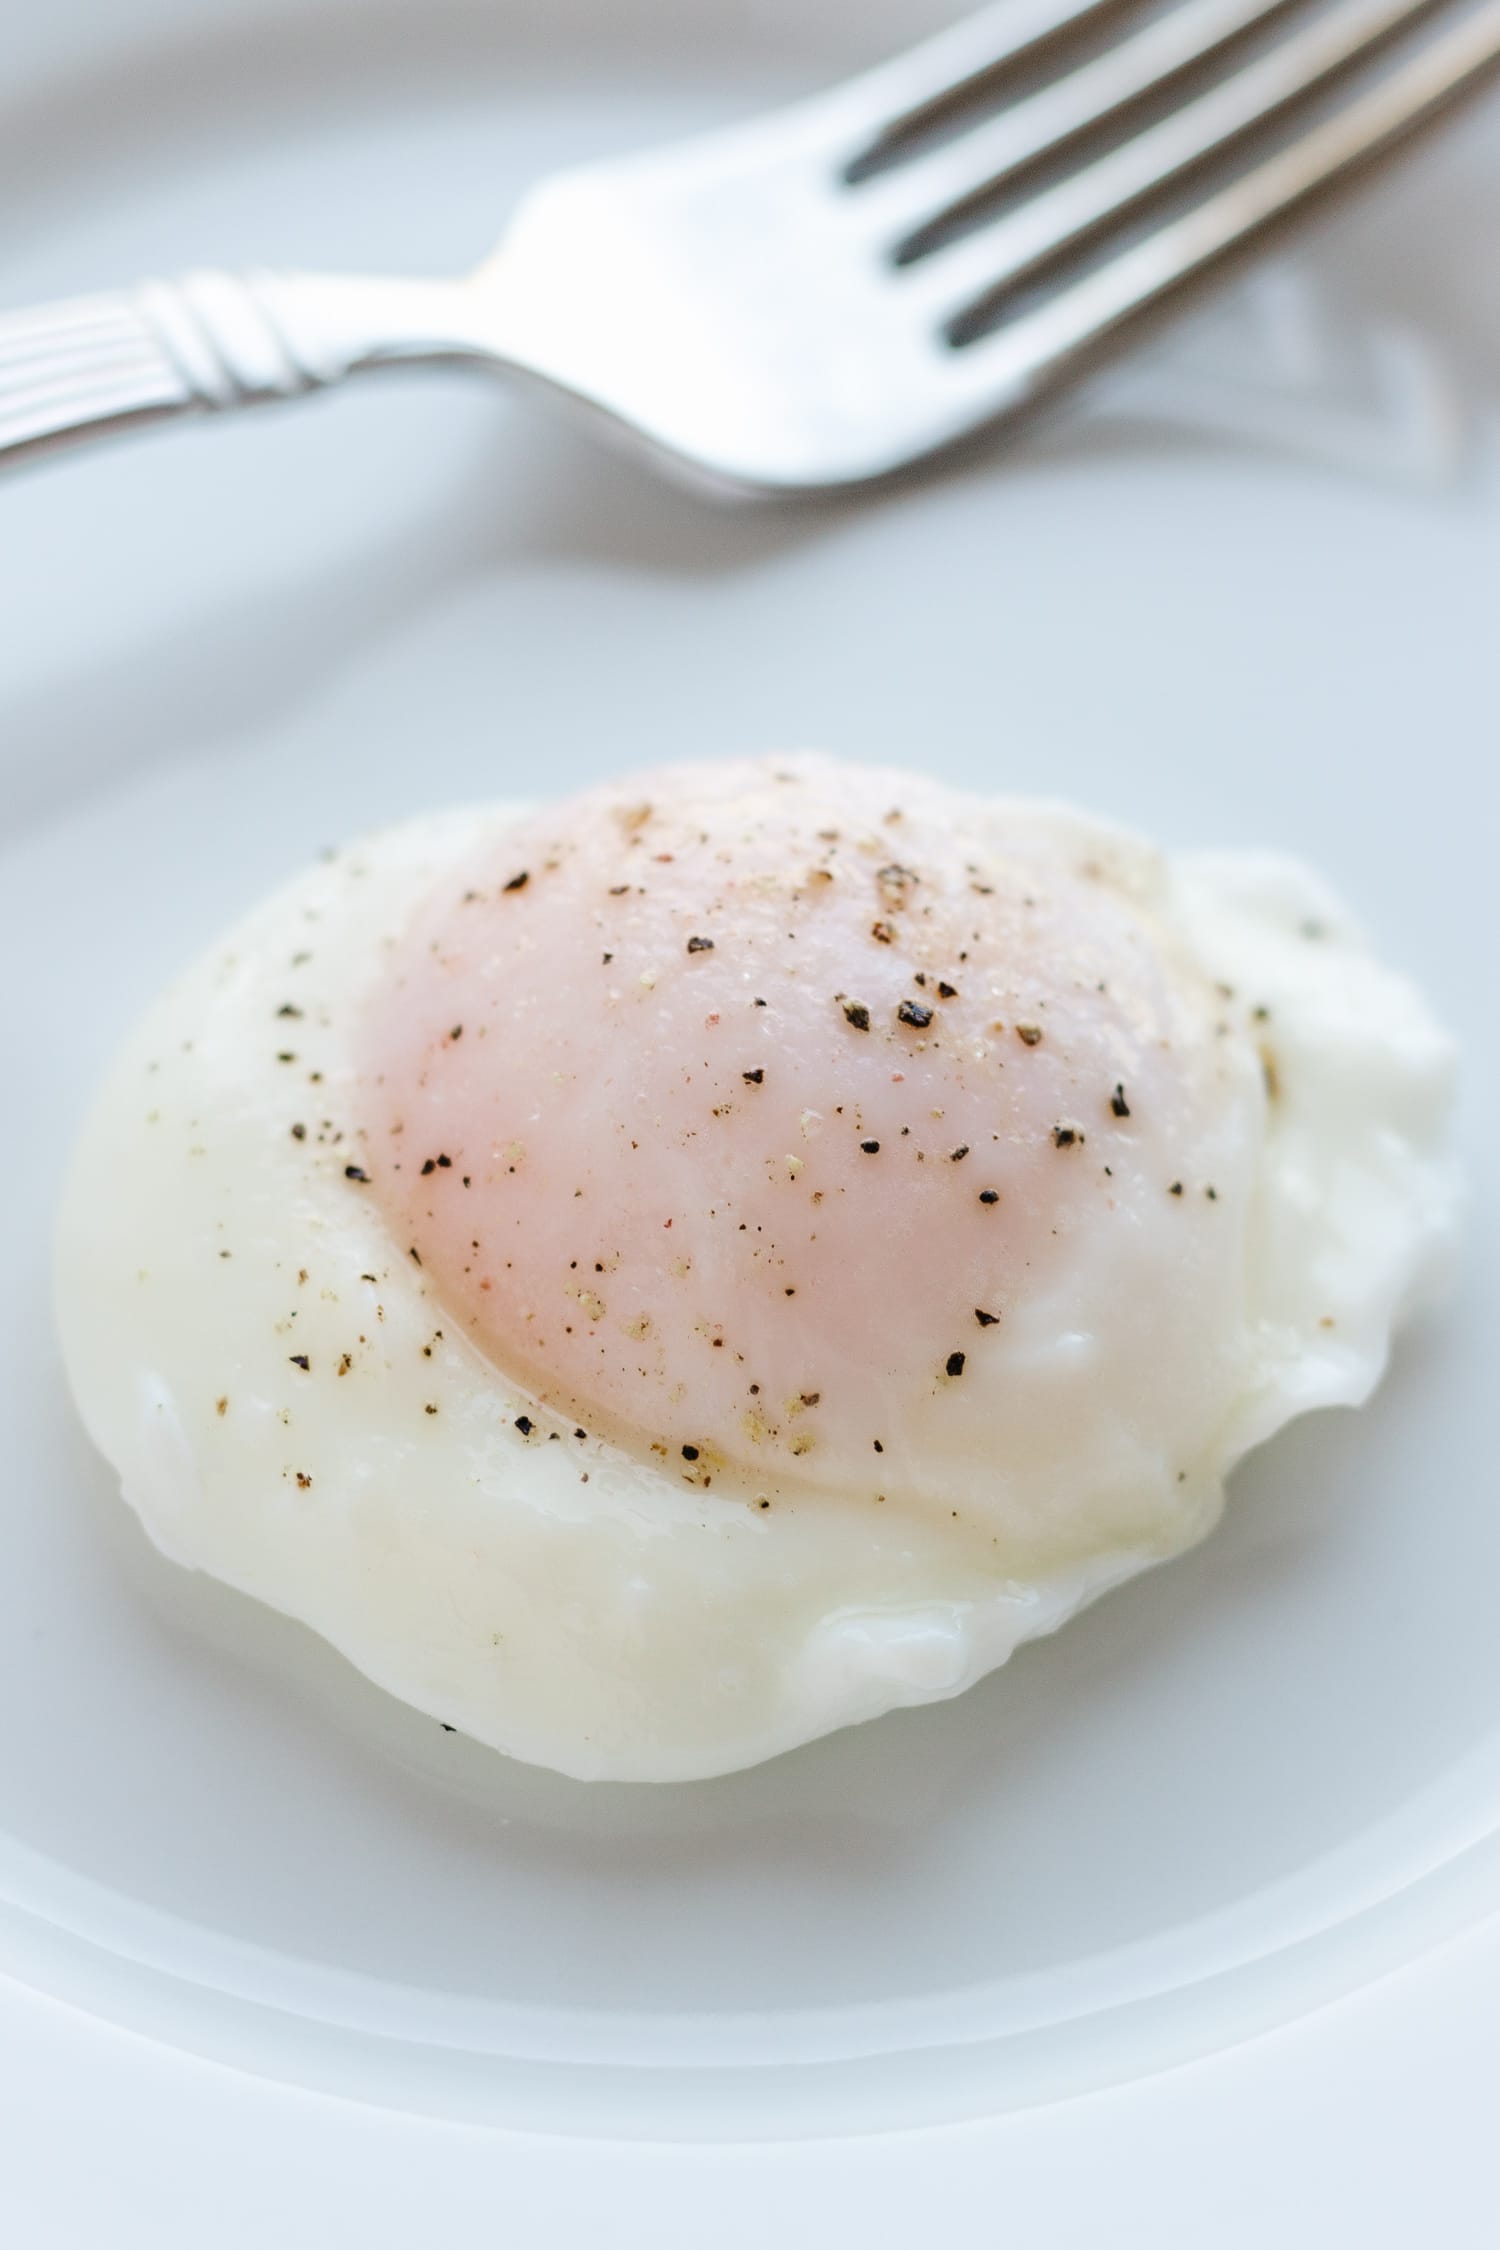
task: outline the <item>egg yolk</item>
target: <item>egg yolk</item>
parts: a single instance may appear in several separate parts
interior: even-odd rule
[[[1223,1135],[1225,1046],[1214,1041],[1215,996],[1167,948],[1137,869],[1095,861],[1071,833],[940,788],[801,758],[680,770],[588,795],[499,829],[441,884],[403,935],[366,1008],[360,1055],[372,1180],[395,1238],[484,1353],[551,1407],[691,1481],[765,1500],[820,1491],[941,1506],[1056,1453],[1056,1421],[1102,1389],[1149,1429],[1169,1368],[1177,1427],[1197,1384],[1209,1414],[1234,1274],[1224,1231],[1249,1158]],[[1119,1450],[1121,1408],[1099,1438]]]

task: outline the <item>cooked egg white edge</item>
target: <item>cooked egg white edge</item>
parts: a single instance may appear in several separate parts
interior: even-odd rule
[[[1382,1377],[1395,1330],[1440,1293],[1453,1268],[1462,1196],[1460,1170],[1446,1146],[1456,1067],[1456,1048],[1413,982],[1379,963],[1345,905],[1323,880],[1299,862],[1273,854],[1207,852],[1181,856],[1173,867],[1173,916],[1209,974],[1264,1011],[1259,1042],[1276,1091],[1264,1156],[1261,1204],[1252,1239],[1253,1372],[1223,1437],[1225,1469],[1299,1413],[1323,1406],[1364,1404]]]
[[[557,1419],[458,1336],[365,1190],[343,1176],[360,1145],[293,1141],[287,1117],[351,1132],[353,1018],[373,966],[444,866],[519,815],[505,806],[414,821],[314,869],[257,910],[160,1000],[118,1058],[79,1141],[59,1220],[56,1291],[65,1361],[85,1424],[160,1550],[310,1624],[382,1687],[496,1748],[582,1778],[679,1780],[726,1772],[885,1709],[952,1696],[1121,1580],[1193,1542],[1217,1520],[1224,1469],[1296,1411],[1366,1397],[1384,1364],[1391,1327],[1430,1272],[1453,1219],[1453,1173],[1438,1153],[1453,1057],[1413,989],[1373,961],[1322,884],[1294,863],[1221,853],[1180,858],[1170,873],[1172,916],[1210,973],[1265,1004],[1279,1090],[1267,1151],[1244,1389],[1214,1451],[1164,1509],[1158,1548],[1096,1554],[1034,1585],[1003,1578],[976,1534],[856,1501],[779,1502],[769,1513],[689,1487]],[[266,1068],[283,1035],[296,1063]],[[348,1375],[326,1379],[358,1335]],[[304,1016],[275,1021],[289,998]]]

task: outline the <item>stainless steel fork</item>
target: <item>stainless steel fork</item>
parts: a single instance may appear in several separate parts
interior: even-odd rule
[[[1004,0],[910,52],[830,92],[729,132],[545,180],[528,194],[494,255],[465,280],[397,280],[270,272],[203,272],[0,317],[0,464],[136,426],[310,394],[370,368],[461,363],[530,381],[715,485],[769,493],[807,492],[873,481],[1047,398],[1093,364],[1149,312],[1321,189],[1438,112],[1500,60],[1500,0],[1458,9],[1421,0],[1184,0],[1154,16],[1129,0]]]

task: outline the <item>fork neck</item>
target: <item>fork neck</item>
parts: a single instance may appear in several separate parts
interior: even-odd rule
[[[454,363],[490,356],[476,317],[475,295],[461,282],[290,273],[201,271],[172,282],[152,281],[126,291],[59,303],[0,318],[0,466],[131,425],[294,398],[381,366]]]

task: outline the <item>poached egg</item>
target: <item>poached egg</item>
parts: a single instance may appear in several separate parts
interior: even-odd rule
[[[1376,961],[1327,887],[1294,862],[1247,854],[1167,855],[1061,805],[965,796],[931,779],[799,756],[648,772],[543,810],[502,806],[417,819],[316,866],[211,949],[127,1041],[82,1136],[61,1212],[57,1294],[65,1357],[82,1416],[158,1546],[309,1623],[390,1691],[498,1749],[576,1776],[672,1781],[731,1770],[890,1707],[954,1694],[1118,1581],[1197,1542],[1216,1521],[1232,1464],[1298,1411],[1368,1396],[1398,1324],[1440,1267],[1455,1197],[1442,1141],[1453,1057],[1417,992]]]

